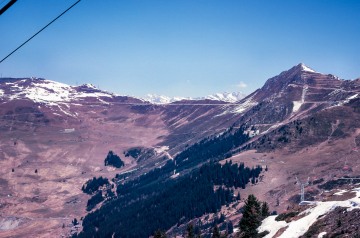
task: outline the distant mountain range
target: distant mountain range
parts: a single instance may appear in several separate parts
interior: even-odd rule
[[[22,79],[4,79],[5,83],[0,90],[0,96],[10,99],[28,98],[36,102],[41,102],[50,104],[54,104],[63,102],[67,102],[89,98],[114,98],[120,95],[100,90],[91,84],[85,84],[78,86],[73,86],[49,80],[38,78],[24,78]],[[166,104],[184,100],[191,101],[210,100],[228,102],[232,103],[238,101],[246,96],[246,94],[238,92],[229,93],[225,92],[206,96],[204,97],[197,97],[193,98],[189,97],[170,97],[153,94],[149,94],[144,98],[139,98],[137,99],[156,104]]]
[[[194,97],[196,98],[188,97],[170,97],[161,95],[151,94],[146,95],[143,99],[152,103],[157,104],[164,104],[185,100],[206,100],[206,99],[218,101],[228,102],[233,103],[240,100],[246,96],[247,95],[241,92],[233,92],[231,93],[225,92],[223,93],[217,93],[203,97]]]

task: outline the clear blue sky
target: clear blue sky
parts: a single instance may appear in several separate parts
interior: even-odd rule
[[[141,96],[151,92],[171,96],[200,96],[223,91],[241,91],[249,93],[263,85],[265,80],[301,62],[320,72],[331,73],[345,79],[354,79],[360,76],[360,1],[322,0],[246,0],[82,0],[78,5],[0,65],[1,76],[19,77],[36,76],[73,85],[87,83],[91,83],[103,89],[121,94]],[[19,0],[6,12],[0,16],[0,58],[2,58],[73,3],[75,0]]]

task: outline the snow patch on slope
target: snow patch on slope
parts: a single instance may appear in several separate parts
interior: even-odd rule
[[[169,146],[160,146],[162,147],[158,147],[154,148],[154,151],[157,153],[155,154],[160,154],[169,150]]]
[[[115,95],[105,92],[101,91],[95,88],[95,86],[88,84],[79,86],[89,90],[77,90],[78,87],[70,86],[69,85],[49,80],[37,79],[31,79],[17,80],[13,82],[6,82],[5,85],[10,88],[10,92],[7,96],[3,90],[3,96],[6,96],[11,100],[25,98],[29,99],[35,102],[44,103],[51,105],[59,105],[59,103],[69,102],[78,99],[88,97],[96,98],[100,100],[101,97],[112,97]]]
[[[321,232],[320,234],[319,232],[318,238],[323,238],[325,234],[326,236],[327,232]]]
[[[354,94],[356,95],[353,95],[347,98],[347,100],[349,100],[354,99],[358,97],[358,94]]]
[[[70,87],[69,88],[65,88],[62,84],[58,83],[39,83],[41,84],[36,84],[36,87],[31,87],[25,88],[23,89],[24,97],[28,98],[34,101],[35,102],[42,102],[47,103],[51,105],[57,105],[57,102],[65,101],[69,101]],[[17,96],[19,95],[15,95],[13,96]]]
[[[0,231],[5,230],[12,230],[16,228],[21,224],[21,219],[19,218],[13,217],[9,217],[7,218],[1,218],[0,221]]]
[[[301,100],[299,101],[293,101],[293,113],[298,111],[303,104],[304,104],[305,100],[306,93],[308,89],[308,86],[306,85],[304,85],[302,92]]]
[[[349,97],[344,100],[338,102],[335,106],[343,106],[343,105],[348,103],[351,102],[349,101],[358,97],[358,94],[354,94],[356,95],[353,95]]]
[[[274,215],[268,217],[263,220],[261,225],[258,230],[260,231],[258,232],[269,231],[269,234],[266,236],[264,237],[273,237],[277,232],[279,230],[284,227],[288,226],[286,222],[284,221],[277,221],[274,219],[278,216]]]
[[[309,228],[312,224],[316,222],[319,217],[328,213],[335,209],[337,207],[347,207],[349,211],[355,209],[360,209],[360,188],[356,188],[351,191],[356,192],[356,197],[343,201],[337,201],[317,202],[315,206],[310,208],[299,214],[301,218],[297,220],[294,220],[288,223],[284,224],[284,221],[276,221],[275,218],[277,216],[270,216],[266,218],[258,229],[259,232],[262,232],[266,230],[270,232],[265,238],[270,238],[280,229],[287,226],[286,230],[278,238],[296,238],[304,234]]]
[[[297,112],[299,110],[303,103],[300,101],[293,101],[293,112]]]
[[[243,112],[249,108],[254,106],[257,105],[257,102],[252,101],[253,96],[249,98],[238,106],[233,109],[232,113],[239,114]]]

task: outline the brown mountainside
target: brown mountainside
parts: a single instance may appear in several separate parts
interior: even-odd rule
[[[19,237],[28,237],[29,232],[40,237],[57,236],[63,234],[62,224],[69,224],[72,218],[84,216],[88,196],[80,190],[85,181],[95,176],[112,178],[118,173],[132,170],[139,175],[159,166],[185,148],[206,137],[219,135],[231,126],[235,128],[246,125],[253,137],[250,142],[233,151],[242,151],[231,158],[234,162],[243,162],[250,165],[264,164],[270,167],[262,182],[243,191],[244,196],[248,193],[254,193],[262,199],[267,199],[273,209],[285,209],[300,189],[294,185],[294,177],[330,180],[332,176],[355,175],[360,173],[357,163],[358,156],[354,150],[360,146],[359,104],[360,80],[346,81],[331,75],[317,73],[302,63],[268,80],[263,87],[236,103],[230,103],[208,100],[175,102],[170,104],[156,105],[131,97],[114,95],[100,90],[91,85],[71,86],[47,80],[30,78],[16,79],[1,79],[0,84],[0,182],[1,186],[0,197],[0,236],[15,235]],[[126,166],[118,170],[104,166],[104,158],[109,150],[114,150],[124,161]],[[141,160],[124,156],[123,152],[134,147],[153,151]],[[352,169],[344,170],[344,164]],[[314,191],[314,196],[321,191]]]

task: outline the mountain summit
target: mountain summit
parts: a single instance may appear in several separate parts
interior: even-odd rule
[[[281,97],[293,100],[300,100],[304,88],[311,88],[313,94],[320,94],[324,97],[331,92],[327,90],[323,91],[322,88],[335,89],[340,89],[344,84],[348,84],[349,81],[342,80],[335,76],[331,74],[324,74],[317,72],[311,68],[302,63],[294,66],[288,70],[282,72],[278,75],[271,78],[267,80],[263,87],[256,92],[256,96],[257,100],[268,100],[274,98]],[[322,100],[319,96],[316,100]]]
[[[292,68],[293,69],[298,70],[302,72],[316,73],[316,71],[311,68],[307,66],[303,63],[301,63],[297,65]]]
[[[310,76],[310,77],[314,75],[315,73],[321,75],[309,67],[302,63],[298,64],[298,65],[294,66],[288,70],[284,71],[278,75],[269,79],[262,88],[263,89],[270,92],[276,92],[283,89],[283,88],[292,83],[298,84],[302,84],[306,83],[306,79]]]

